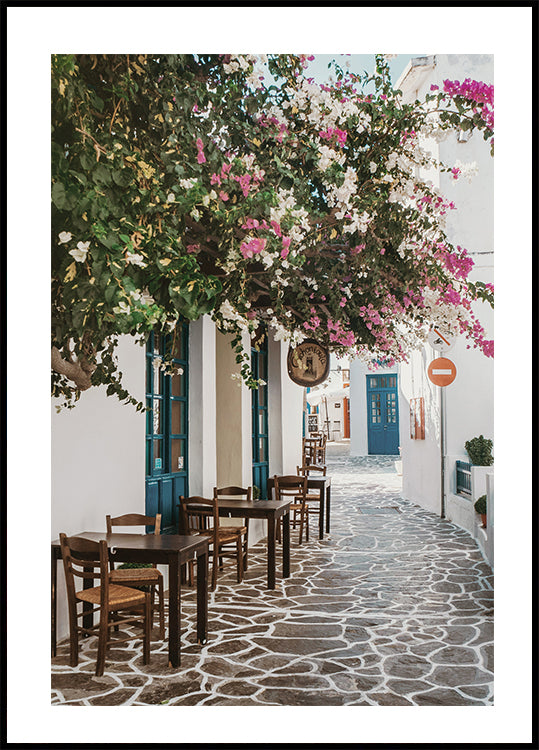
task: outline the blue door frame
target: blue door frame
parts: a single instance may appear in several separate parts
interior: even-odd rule
[[[188,324],[179,323],[174,333],[165,335],[153,332],[149,338],[146,351],[146,403],[148,408],[146,426],[146,514],[152,516],[160,512],[162,516],[162,533],[177,533],[177,506],[180,495],[188,495]],[[159,365],[166,352],[173,350],[173,361],[177,371],[172,375],[165,375]]]
[[[267,332],[258,340],[257,346],[251,348],[251,367],[254,378],[263,380],[266,384],[252,390],[252,484],[260,490],[260,498],[267,499],[267,483],[269,471],[269,456],[268,452],[269,446],[268,419],[268,388],[267,384],[268,362],[268,345]]]
[[[367,375],[367,413],[368,435],[368,454],[373,455],[398,455],[399,441],[398,388],[398,377],[396,373],[380,375]]]

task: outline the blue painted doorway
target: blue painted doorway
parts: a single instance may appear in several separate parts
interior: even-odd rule
[[[146,403],[148,408],[146,419],[146,514],[152,516],[160,512],[162,516],[162,533],[177,533],[178,505],[180,495],[188,495],[188,324],[179,323],[174,332],[166,335],[154,332],[149,337],[146,352]],[[172,351],[176,373],[167,376],[160,367],[163,357],[168,351]]]
[[[258,336],[255,346],[251,347],[251,368],[254,378],[260,378],[266,383],[252,390],[252,476],[253,488],[257,487],[260,493],[260,498],[267,499],[267,483],[269,471],[269,457],[268,404],[268,344],[267,331]]]
[[[398,455],[399,441],[399,426],[397,380],[397,374],[386,374],[384,375],[367,375],[367,410],[368,432],[368,454],[373,455]]]

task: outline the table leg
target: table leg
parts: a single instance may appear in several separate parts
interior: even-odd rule
[[[176,668],[180,666],[180,649],[181,627],[181,611],[180,568],[178,555],[172,555],[169,560],[169,666]]]
[[[330,534],[330,510],[331,490],[331,486],[328,486],[326,490],[326,533]]]
[[[208,602],[208,554],[206,550],[202,553],[197,553],[197,641],[202,644],[206,642],[207,638]]]
[[[288,578],[290,575],[290,515],[287,511],[283,516],[282,520],[283,534],[282,547],[283,545],[283,578]]]
[[[320,489],[319,507],[320,505],[319,522],[319,539],[322,540],[324,531],[324,490],[322,486]]]
[[[54,550],[51,550],[51,655],[56,657],[57,626],[57,559]]]
[[[268,583],[268,589],[275,589],[275,537],[276,533],[275,522],[275,514],[268,515],[268,538],[267,542],[268,548],[267,573]],[[284,545],[284,538],[283,543]]]

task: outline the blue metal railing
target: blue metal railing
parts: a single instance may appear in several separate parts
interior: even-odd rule
[[[456,462],[456,494],[464,495],[471,498],[471,463],[458,460]]]

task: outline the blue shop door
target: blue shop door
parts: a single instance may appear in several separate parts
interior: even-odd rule
[[[397,455],[399,444],[398,400],[397,387],[397,375],[392,373],[387,375],[367,375],[367,407],[368,429],[368,451],[370,455]]]
[[[262,499],[267,498],[267,483],[269,471],[269,460],[268,447],[269,443],[268,424],[268,388],[267,384],[268,362],[268,341],[266,332],[258,340],[256,346],[251,348],[251,367],[254,378],[260,378],[265,381],[266,385],[261,385],[256,389],[252,389],[252,478],[253,486],[258,488]]]
[[[174,332],[166,335],[155,333],[150,334],[146,352],[146,402],[148,406],[146,428],[146,514],[152,516],[160,512],[162,516],[161,533],[177,533],[179,495],[188,495],[188,324],[179,323]],[[165,375],[160,366],[163,357],[167,351],[172,351],[176,372],[172,375]]]

